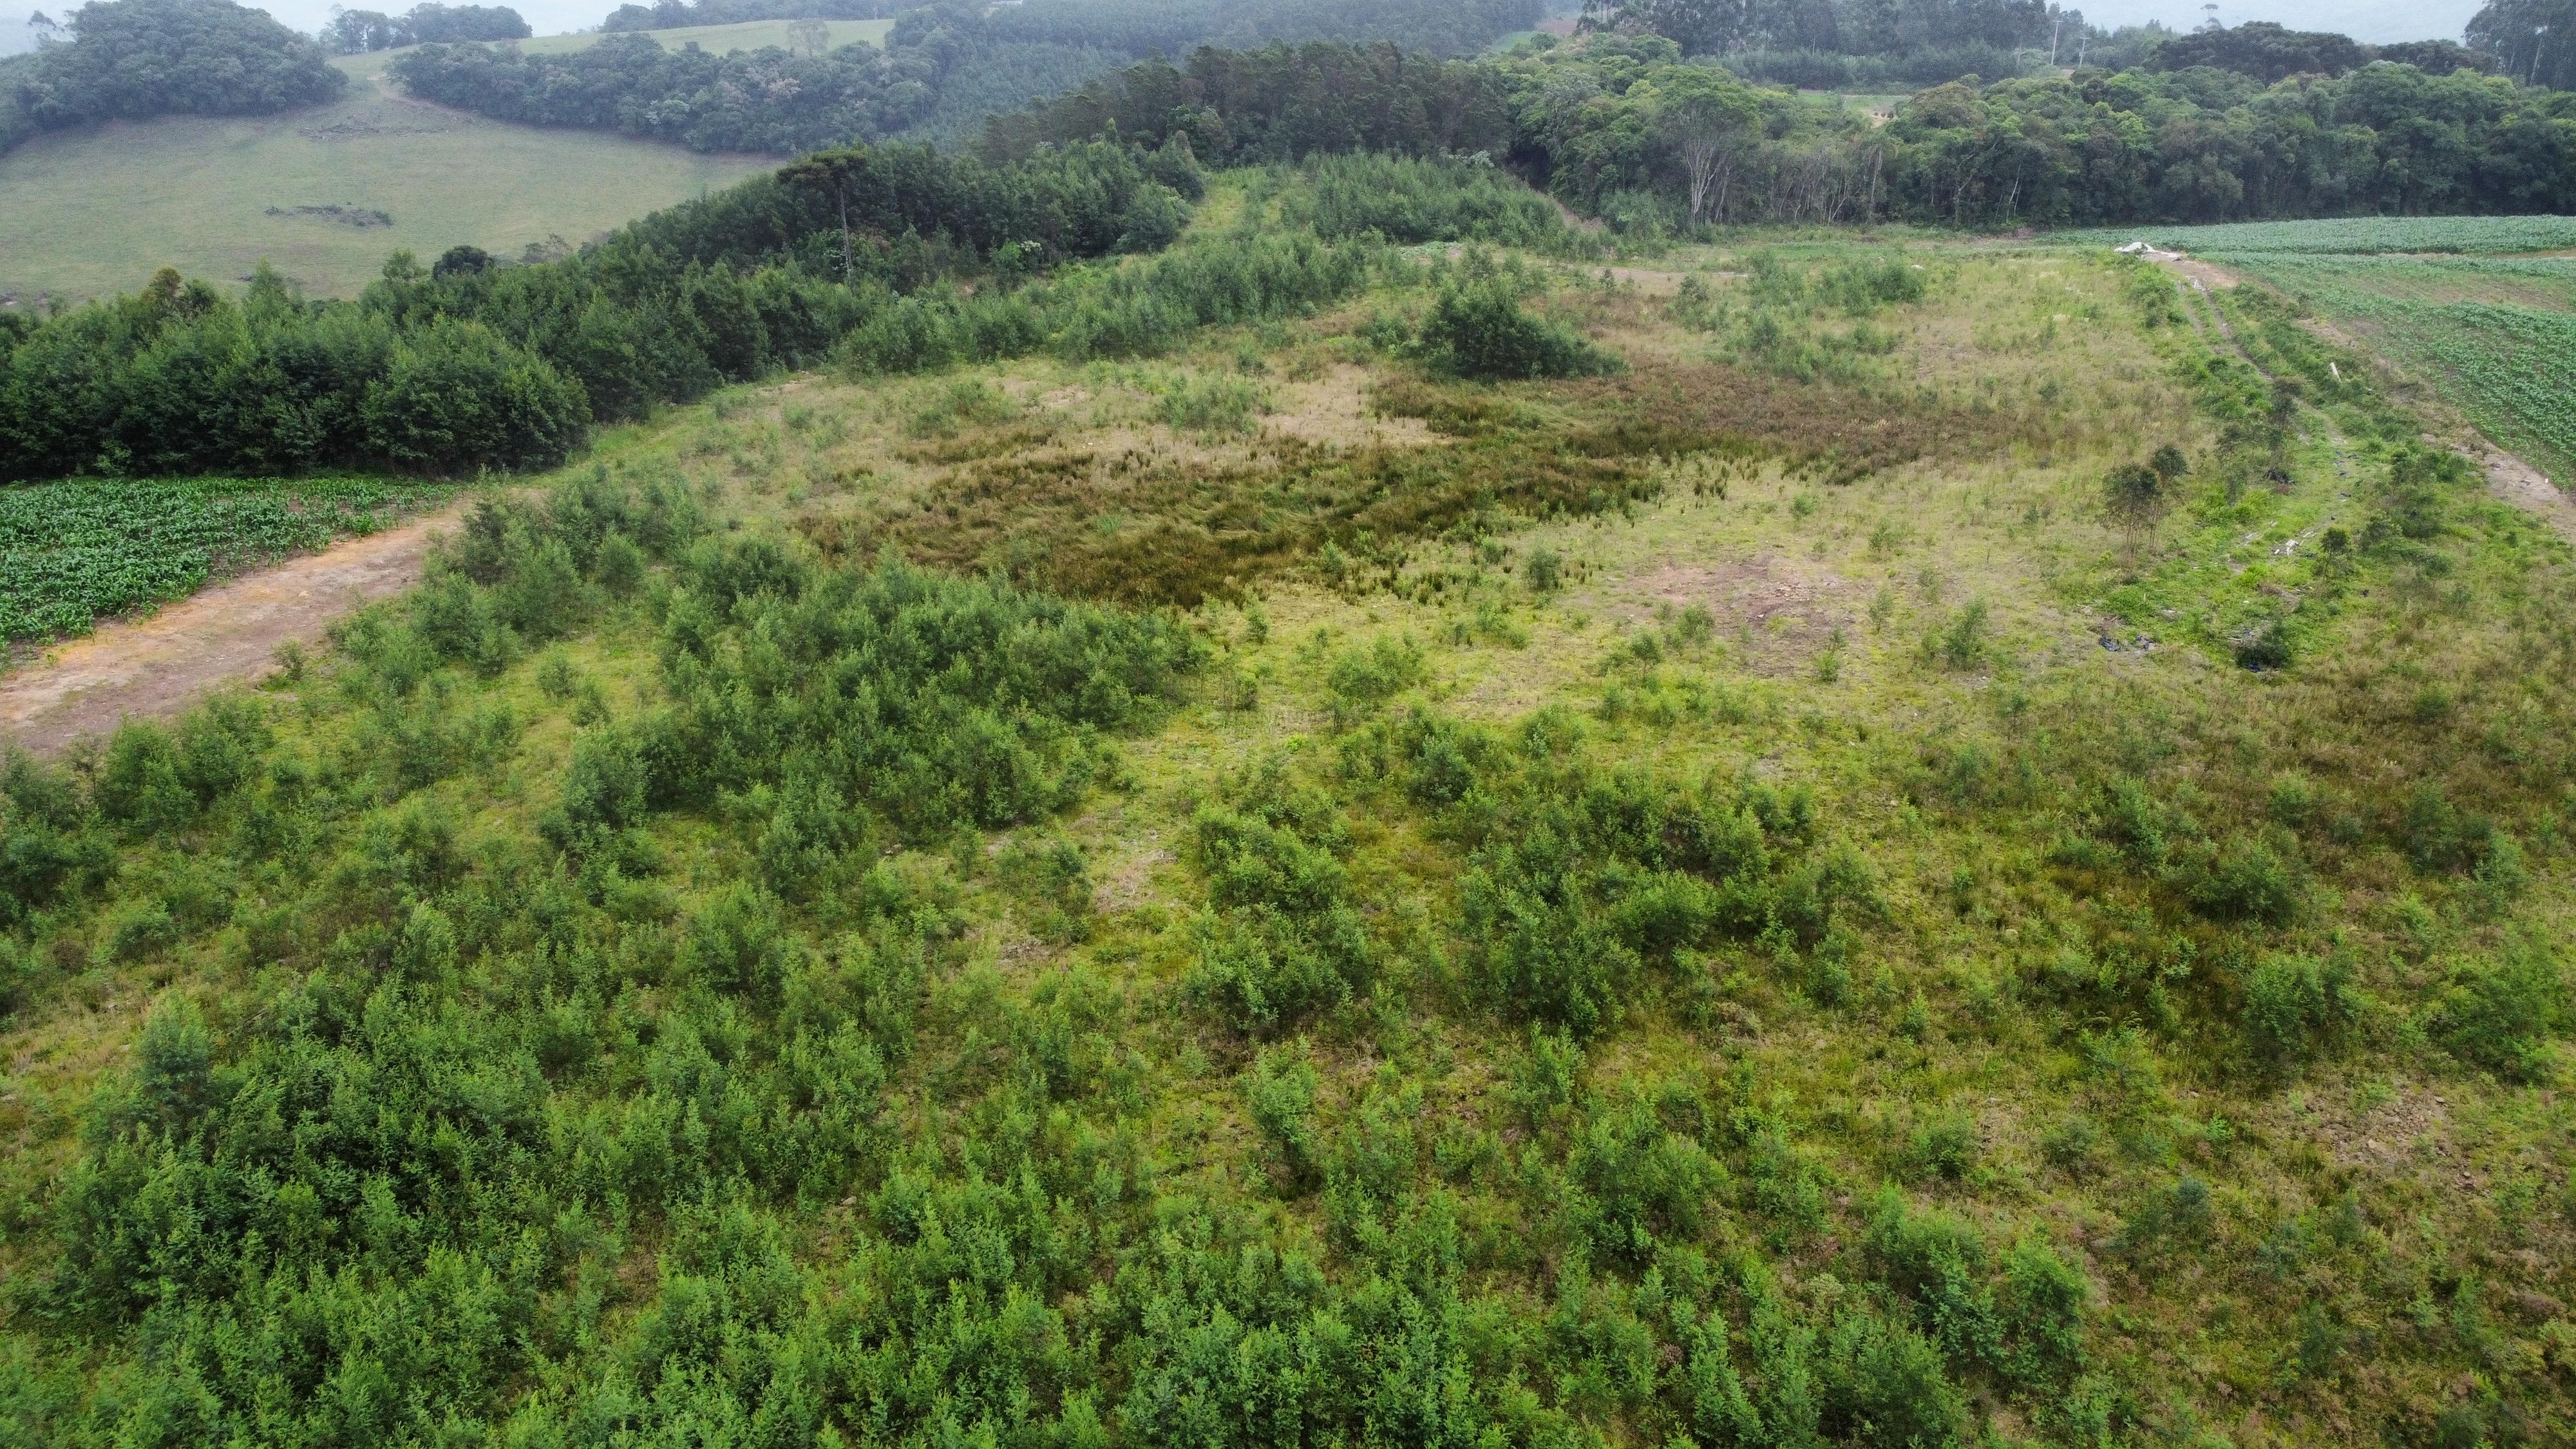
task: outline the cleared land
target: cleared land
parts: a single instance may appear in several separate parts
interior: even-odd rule
[[[577,244],[647,211],[711,191],[777,162],[762,156],[711,155],[607,133],[517,126],[403,97],[383,79],[381,55],[342,61],[360,80],[341,103],[279,116],[216,120],[166,118],[39,137],[0,158],[0,300],[22,307],[131,291],[163,264],[222,283],[247,276],[263,258],[314,295],[353,295],[398,247],[429,258],[460,242],[512,257],[530,245]]]

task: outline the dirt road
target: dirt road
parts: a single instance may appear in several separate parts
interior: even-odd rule
[[[84,734],[105,733],[126,717],[172,717],[220,685],[260,678],[280,644],[318,642],[333,619],[416,582],[432,536],[452,529],[462,515],[462,505],[217,585],[139,619],[107,624],[0,678],[0,742],[40,754],[53,754]]]

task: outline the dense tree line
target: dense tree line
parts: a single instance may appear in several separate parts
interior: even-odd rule
[[[2340,75],[2380,58],[2443,74],[2461,66],[2490,68],[2491,57],[2452,41],[2430,40],[2375,47],[2335,33],[2292,31],[2270,22],[2200,30],[2181,37],[2154,24],[2109,32],[2088,23],[2080,11],[2037,0],[1755,0],[1751,3],[1715,3],[1710,0],[1593,0],[1586,12],[1586,29],[1618,34],[1663,36],[1682,46],[1686,54],[1716,56],[1749,79],[1814,88],[1932,85],[1975,74],[1991,80],[2039,73],[2045,67],[2086,62],[2112,69],[2217,67],[2272,82],[2294,74]]]
[[[641,37],[615,37],[568,55],[528,55],[476,46],[431,48],[397,59],[391,71],[413,93],[448,104],[531,124],[607,128],[679,142],[695,148],[792,152],[899,135],[968,134],[987,117],[1065,92],[1124,63],[1210,44],[1347,36],[1438,54],[1474,52],[1507,30],[1526,27],[1538,14],[1534,0],[1205,0],[1184,4],[1043,0],[990,10],[957,0],[905,10],[881,49],[861,43],[810,56],[775,48],[717,56],[692,46],[669,52]],[[625,14],[618,28],[642,28],[645,20],[701,23],[697,11]]]
[[[926,118],[945,68],[936,56],[911,48],[888,54],[861,42],[818,56],[773,47],[718,55],[690,45],[673,51],[642,34],[616,34],[571,54],[535,54],[478,45],[430,45],[394,58],[388,71],[413,95],[523,124],[611,129],[710,151],[764,151],[783,155],[824,148],[855,138],[878,138]]]
[[[902,0],[656,0],[652,5],[625,3],[610,13],[599,27],[603,32],[642,31],[732,24],[769,19],[819,18],[828,19],[874,19],[903,7]]]
[[[2266,88],[2245,77],[2203,69],[2163,75],[2081,73],[2070,80],[2010,81],[1981,89],[1957,84],[1915,97],[1890,125],[1892,208],[1902,214],[1963,223],[2193,221],[2369,214],[2562,212],[2576,206],[2576,95],[2522,89],[2509,80],[2465,71],[2436,76],[2410,66],[2377,62],[2339,79],[2301,76]]]
[[[1024,113],[996,116],[987,125],[982,148],[994,160],[1027,155],[1042,146],[1111,133],[1154,145],[1184,134],[1198,159],[1219,165],[1292,160],[1321,153],[1384,152],[1413,156],[1509,152],[1515,135],[1506,72],[1489,65],[1432,58],[1383,45],[1316,42],[1294,47],[1278,44],[1251,51],[1200,49],[1179,65],[1153,60],[1106,77]]]
[[[698,149],[790,154],[929,128],[971,106],[973,118],[1073,86],[1127,58],[1098,47],[1000,40],[990,35],[973,7],[951,3],[906,12],[880,48],[862,41],[816,55],[774,47],[718,55],[690,44],[671,51],[642,34],[616,34],[570,54],[531,54],[479,45],[427,46],[394,59],[388,71],[413,94],[488,115],[534,125],[594,127],[670,141]]]
[[[265,13],[223,0],[92,0],[69,17],[73,40],[10,59],[0,71],[0,150],[41,131],[166,114],[229,115],[267,114],[336,99],[348,84],[315,42],[280,25]]]
[[[2493,59],[2498,71],[2530,85],[2576,90],[2576,0],[2489,0],[2469,22],[2465,32],[2468,43]]]
[[[1181,149],[1161,157],[1090,143],[1000,168],[915,147],[836,153],[639,222],[573,259],[503,268],[462,247],[428,270],[401,253],[356,301],[308,305],[266,273],[237,301],[167,271],[139,294],[50,316],[0,315],[0,478],[24,479],[97,471],[279,473],[332,464],[447,474],[552,463],[578,444],[589,420],[623,418],[781,367],[820,365],[841,349],[855,367],[933,366],[950,353],[885,340],[915,334],[941,274],[963,265],[1015,274],[1069,260],[1164,248],[1178,235],[1188,210],[1166,177],[1196,191],[1196,174]],[[1333,299],[1356,283],[1339,262],[1274,247],[1228,247],[1167,273],[1084,275],[977,295],[981,356],[1055,347],[1083,356],[1150,352],[1248,294],[1249,316]]]
[[[321,42],[335,54],[353,55],[420,44],[523,39],[533,34],[529,25],[515,10],[503,6],[451,5],[427,1],[398,16],[370,10],[339,10],[320,33]]]
[[[1658,36],[1593,35],[1567,45],[1525,47],[1506,57],[1454,64],[1341,45],[1193,55],[1185,65],[1139,65],[987,128],[987,155],[1017,156],[1040,144],[1111,132],[1150,144],[1179,133],[1207,160],[1271,160],[1335,150],[1381,150],[1413,155],[1486,152],[1575,208],[1634,230],[1736,222],[1834,223],[1899,218],[1962,225],[2221,220],[2359,214],[2559,211],[2576,205],[2576,95],[2525,88],[2504,77],[2375,61],[2341,77],[2304,75],[2272,84],[2211,66],[1948,84],[1915,95],[1881,128],[1841,107],[1746,85]]]
[[[1531,28],[1543,14],[1542,0],[1030,0],[996,10],[986,22],[995,34],[1015,40],[1104,46],[1140,58],[1151,54],[1182,55],[1200,46],[1243,49],[1275,42],[1300,43],[1310,41],[1387,42],[1408,50],[1443,56],[1473,55],[1502,35]]]

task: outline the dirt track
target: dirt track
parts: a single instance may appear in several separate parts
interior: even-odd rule
[[[2576,542],[2576,504],[2544,474],[2516,456],[2490,446],[2483,455],[2470,450],[2466,455],[2481,466],[2493,495],[2541,518],[2572,542]]]
[[[222,685],[265,674],[279,644],[318,642],[331,622],[367,602],[397,592],[417,580],[431,538],[461,518],[461,505],[224,583],[138,619],[109,623],[0,678],[0,742],[39,754],[53,754],[83,735],[111,731],[123,717],[168,718]]]

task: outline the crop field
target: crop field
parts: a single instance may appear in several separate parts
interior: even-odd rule
[[[215,576],[373,529],[448,490],[361,477],[287,482],[213,479],[76,481],[0,489],[0,642],[81,634],[100,618],[183,597]]]
[[[2381,217],[2185,226],[2137,226],[2052,233],[2049,242],[2116,245],[2142,237],[2164,248],[2203,253],[2432,253],[2507,254],[2576,249],[2576,216],[2463,216],[2400,218]]]
[[[2576,257],[2368,255],[2267,250],[2229,251],[2212,248],[2197,254],[2280,288],[2332,325],[2341,327],[2434,388],[2439,395],[2502,446],[2515,450],[2565,488],[2576,481]]]
[[[2340,329],[2420,380],[2488,436],[2547,473],[2563,489],[2576,482],[2576,257],[2548,254],[2576,248],[2576,217],[2375,218],[2059,233],[2048,242],[2094,245],[2144,238],[2255,278],[2297,299],[2319,322]]]
[[[2240,356],[2157,268],[2088,251],[1809,230],[1601,268],[1553,246],[1366,251],[1364,279],[1308,308],[1107,359],[1052,349],[916,375],[871,361],[741,386],[602,434],[590,454],[480,509],[413,592],[348,620],[329,655],[67,761],[0,768],[0,1209],[13,1292],[0,1323],[0,1436],[26,1443],[360,1442],[1657,1446],[2507,1446],[2576,1436],[2576,1230],[2566,945],[2576,924],[2576,549],[2486,493],[2348,347],[2301,326],[2289,301],[2227,300]],[[1322,209],[1291,170],[1216,178],[1185,246],[1236,247]],[[1459,315],[1478,297],[1493,327],[1549,343],[1565,376],[1477,381]]]
[[[264,259],[317,296],[350,296],[376,275],[392,250],[406,247],[426,260],[461,242],[513,257],[531,246],[577,245],[648,210],[705,193],[776,163],[764,157],[701,154],[613,134],[512,125],[395,95],[381,78],[382,54],[340,61],[360,79],[348,99],[333,105],[271,117],[207,119],[173,117],[42,136],[0,158],[0,302],[23,307],[134,290],[163,264],[214,280],[246,277]]]

